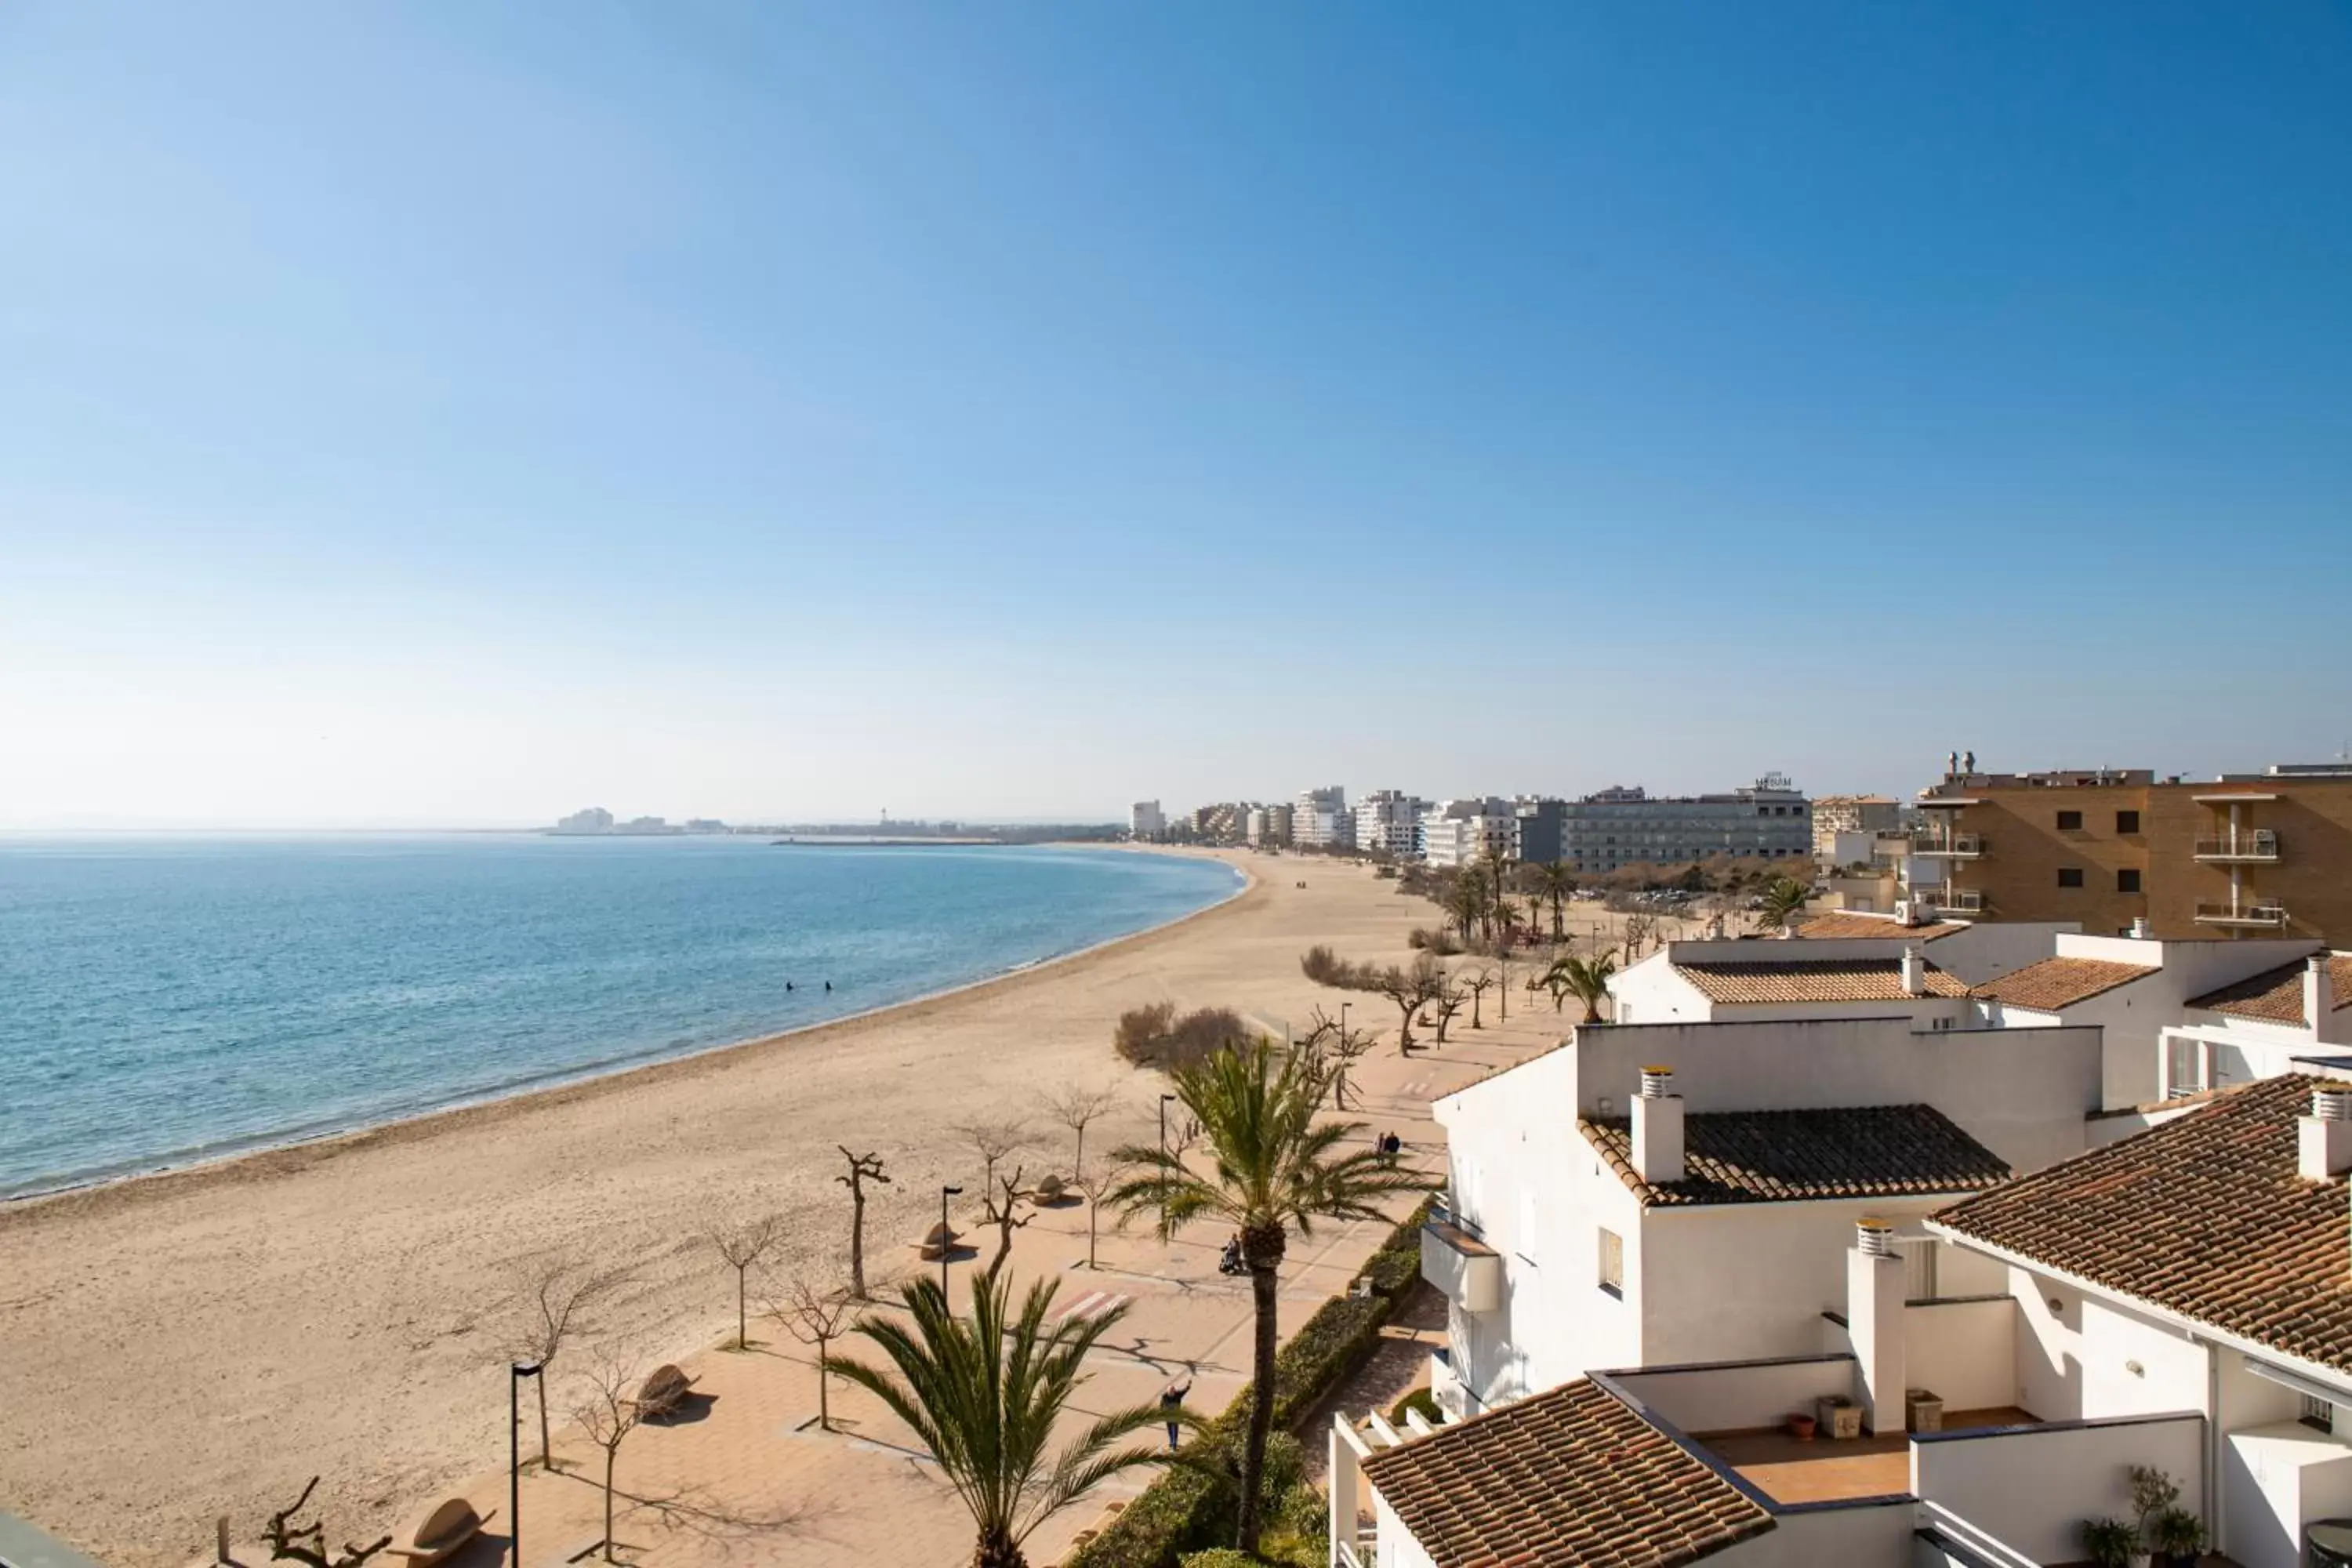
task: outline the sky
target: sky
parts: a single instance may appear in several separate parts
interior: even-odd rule
[[[1133,799],[1285,798],[1313,784],[1445,795],[1723,789],[1777,768],[1814,792],[1916,789],[1958,748],[1992,768],[2129,764],[2194,774],[2337,755],[2352,720],[2352,9],[2332,0],[1528,5],[541,4],[152,5],[27,0],[0,7],[0,827],[480,826],[539,823],[593,802],[627,816],[1114,817]]]

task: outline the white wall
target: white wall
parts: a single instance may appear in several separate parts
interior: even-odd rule
[[[1993,1435],[1916,1435],[1912,1448],[1912,1489],[1922,1500],[1940,1505],[2037,1563],[2064,1563],[2081,1560],[2079,1527],[2089,1517],[2131,1517],[2127,1466],[2143,1463],[2164,1470],[2181,1485],[2181,1506],[2202,1514],[2202,1418],[2192,1416],[2086,1426],[2011,1429]]]
[[[1979,985],[2053,955],[2062,941],[2079,930],[2079,922],[1985,921],[1973,924],[1934,942],[1924,950],[1930,960],[1969,985]]]
[[[2303,1558],[2303,1527],[2313,1521],[2352,1515],[2352,1444],[2291,1421],[2231,1433],[2224,1447],[2226,1554],[2246,1568],[2297,1568]]]
[[[1906,1364],[1909,1386],[1931,1391],[1942,1398],[1948,1417],[1956,1411],[1993,1408],[2018,1404],[2016,1337],[2019,1306],[2013,1298],[2005,1295],[1986,1299],[1909,1304],[1905,1310]]]
[[[1927,1103],[1936,1107],[2023,1174],[2084,1150],[2084,1115],[2098,1107],[2101,1065],[2099,1032],[2091,1029],[1918,1031],[1904,1018],[1853,1018],[1781,1023],[1622,1025],[1579,1029],[1573,1045],[1553,1056],[1573,1056],[1575,1104],[1582,1116],[1624,1115],[1644,1064],[1668,1064],[1688,1111]],[[1515,1098],[1520,1094],[1514,1072],[1497,1075],[1454,1098]]]
[[[1613,1374],[1611,1380],[1657,1416],[1690,1435],[1777,1427],[1791,1413],[1811,1411],[1814,1400],[1822,1396],[1853,1397],[1856,1363],[1850,1355],[1817,1356],[1748,1364],[1673,1368]]]
[[[2209,1414],[2206,1351],[2176,1331],[2126,1308],[2030,1269],[2011,1267],[2011,1292],[2017,1301],[2018,1390],[2021,1404],[2045,1422],[2192,1410]]]
[[[1435,1568],[1434,1559],[1406,1529],[1393,1509],[1374,1491],[1372,1497],[1377,1532],[1376,1568]]]
[[[1824,1564],[1846,1564],[1855,1568],[1897,1568],[1911,1562],[1916,1509],[1907,1498],[1888,1503],[1777,1513],[1776,1528],[1706,1560],[1711,1567],[1719,1562],[1727,1568],[1821,1568]]]

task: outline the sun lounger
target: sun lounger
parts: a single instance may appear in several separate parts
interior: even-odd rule
[[[932,1226],[922,1237],[912,1244],[918,1251],[919,1258],[925,1261],[936,1261],[950,1253],[961,1237],[942,1222]]]
[[[389,1548],[391,1553],[406,1559],[413,1568],[429,1568],[446,1560],[473,1540],[492,1515],[478,1515],[471,1504],[462,1498],[451,1498],[424,1515],[399,1543]]]
[[[695,1381],[688,1378],[675,1364],[663,1364],[648,1376],[640,1389],[635,1403],[641,1416],[650,1418],[663,1417],[675,1414],[683,1404]]]

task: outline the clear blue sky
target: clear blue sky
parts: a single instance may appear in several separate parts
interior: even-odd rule
[[[143,5],[59,0],[0,8],[0,823],[526,823],[578,806],[751,816],[870,812],[1110,816],[1130,799],[1280,795],[1328,780],[1444,793],[1725,786],[1778,766],[1811,789],[1916,787],[1949,747],[2003,767],[2105,762],[2193,772],[2334,754],[2352,720],[2352,9],[2340,4],[1358,5]]]

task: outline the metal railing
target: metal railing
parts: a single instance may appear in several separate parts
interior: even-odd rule
[[[1916,855],[1955,858],[1977,858],[1984,852],[1984,839],[1980,834],[1958,832],[1917,832],[1909,837],[1911,852]]]
[[[2251,900],[2241,903],[2197,903],[2194,919],[2200,923],[2233,926],[2262,927],[2283,927],[2286,921],[2286,912],[2279,903]]]
[[[2229,835],[2197,838],[2194,842],[2193,856],[2201,860],[2241,861],[2276,861],[2279,857],[2278,837],[2273,829],[2250,829]]]
[[[1915,894],[1915,899],[1935,913],[1976,914],[1983,912],[1985,904],[1982,889],[1945,889],[1938,890],[1929,890]]]

